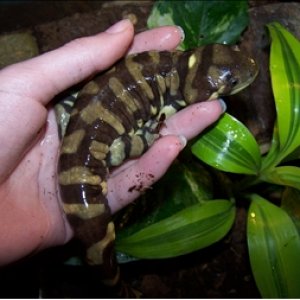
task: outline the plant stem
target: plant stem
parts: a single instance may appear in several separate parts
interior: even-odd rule
[[[249,188],[250,188],[262,182],[263,182],[260,177],[261,176],[247,176],[242,179],[242,180],[238,182],[234,185],[234,189],[235,193],[239,193],[243,192]]]

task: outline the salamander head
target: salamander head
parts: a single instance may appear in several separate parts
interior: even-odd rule
[[[209,98],[212,99],[217,97],[222,96],[232,95],[237,93],[245,88],[253,82],[256,77],[258,73],[258,69],[257,65],[253,59],[245,55],[235,46],[213,45],[212,48],[212,55],[211,59],[212,64],[207,68],[207,78],[213,90],[215,90]]]
[[[253,82],[258,73],[258,68],[254,60],[241,52],[236,46],[232,46],[217,44],[209,45],[187,52],[188,58],[188,73],[185,82],[183,97],[187,103],[192,103],[202,101],[209,99],[215,99],[221,96],[225,96],[234,94],[245,88]]]

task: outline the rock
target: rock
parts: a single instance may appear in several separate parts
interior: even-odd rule
[[[38,55],[39,51],[35,37],[32,35],[31,31],[24,31],[20,32],[15,32],[4,34],[0,36],[0,69],[8,65],[28,59]]]
[[[147,18],[151,10],[153,4],[152,1],[143,1],[139,2],[133,1],[115,1],[113,2],[104,4],[101,9],[90,12],[82,13],[78,13],[58,20],[45,23],[35,26],[34,30],[37,38],[40,49],[42,53],[59,47],[72,40],[80,37],[92,35],[103,31],[118,21],[122,19],[128,18],[133,21],[135,27],[135,31],[138,32],[145,30]]]

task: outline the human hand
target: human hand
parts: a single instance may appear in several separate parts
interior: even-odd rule
[[[0,139],[2,144],[0,150],[0,265],[8,263],[45,248],[65,243],[72,238],[72,231],[61,208],[61,202],[58,191],[56,170],[59,151],[59,141],[55,115],[51,105],[53,97],[73,85],[110,66],[127,52],[137,52],[154,49],[159,50],[167,50],[174,49],[180,41],[181,33],[177,27],[168,26],[147,31],[134,37],[133,26],[129,21],[121,21],[104,32],[92,37],[77,39],[58,49],[24,62],[7,67],[0,72]],[[113,212],[121,208],[138,196],[138,191],[128,192],[137,179],[135,175],[152,172],[153,178],[139,178],[145,187],[159,179],[184,146],[185,140],[195,136],[220,116],[222,109],[218,101],[213,101],[194,105],[180,112],[168,120],[161,133],[163,137],[157,141],[141,158],[126,163],[113,173],[108,182],[109,191],[108,200]]]

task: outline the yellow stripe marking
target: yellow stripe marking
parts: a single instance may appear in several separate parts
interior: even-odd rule
[[[167,105],[162,108],[158,117],[158,119],[160,118],[163,113],[167,119],[168,118],[176,113],[178,111],[171,105]]]
[[[166,91],[166,85],[165,80],[163,76],[159,74],[156,74],[155,77],[155,79],[158,85],[160,91],[163,95]]]
[[[106,144],[99,142],[95,140],[93,140],[90,145],[89,150],[90,152],[93,156],[94,157],[99,160],[103,160],[105,159],[107,154],[109,151],[109,146]]]
[[[170,76],[170,93],[173,97],[174,96],[176,95],[179,88],[179,85],[180,81],[178,73],[176,69],[174,68],[172,68],[172,69],[169,76]]]
[[[140,64],[133,61],[133,57],[135,56],[129,56],[125,61],[125,63],[129,73],[130,73],[135,80],[136,82],[142,89],[145,93],[148,98],[152,100],[154,99],[154,95],[152,90],[150,86],[145,79],[142,73],[143,65]]]
[[[109,87],[118,99],[120,99],[125,105],[125,107],[129,109],[131,114],[132,113],[133,113],[139,109],[140,109],[140,102],[135,99],[118,79],[114,77],[111,77],[109,80],[109,84],[108,82]]]
[[[80,94],[84,94],[95,95],[98,93],[99,93],[100,89],[99,85],[94,81],[91,81],[87,83],[80,92]]]
[[[190,57],[188,61],[189,70],[185,79],[184,96],[185,101],[188,103],[193,103],[197,100],[198,93],[197,89],[193,88],[192,85],[198,69],[201,62],[201,54],[202,50],[201,49],[197,49]]]
[[[102,181],[100,185],[102,189],[102,193],[103,195],[107,195],[108,191],[107,185],[107,181]]]
[[[110,147],[111,158],[110,161],[112,166],[117,166],[121,164],[125,158],[125,145],[121,138],[116,138],[118,139],[115,139]]]
[[[83,139],[85,134],[85,130],[84,129],[80,129],[75,131],[69,135],[64,137],[62,146],[61,153],[65,153],[69,154],[76,153]]]
[[[96,101],[91,103],[82,110],[80,114],[81,118],[88,124],[92,124],[94,121],[98,119],[107,123],[110,125],[121,135],[125,132],[125,129],[118,117],[111,112],[107,109],[103,107],[101,103],[98,101]]]
[[[163,107],[164,103],[164,95],[166,92],[166,83],[165,79],[162,75],[158,74],[155,74],[155,80],[157,83],[159,93],[160,97],[160,107]]]
[[[114,226],[113,222],[109,222],[107,228],[106,234],[104,238],[100,241],[94,244],[88,249],[87,250],[87,259],[89,264],[92,265],[99,265],[103,264],[103,252],[107,245],[115,240],[115,235]]]
[[[151,115],[156,115],[158,111],[158,108],[156,106],[150,105],[150,111]]]
[[[189,57],[188,62],[188,67],[189,69],[193,68],[194,64],[195,66],[196,60],[197,62],[196,56],[197,55],[193,54]]]
[[[153,64],[158,65],[160,62],[160,55],[158,51],[149,51],[148,54],[150,57],[153,63]]]
[[[105,205],[103,204],[90,204],[86,205],[82,204],[63,204],[63,208],[66,214],[70,215],[75,215],[79,217],[84,220],[99,216],[105,212]]]
[[[130,157],[134,157],[138,156],[142,154],[144,149],[144,143],[140,136],[134,135],[133,135],[131,139],[131,146],[130,153]]]
[[[140,119],[136,121],[137,126],[140,128],[144,125],[144,121],[141,119]]]
[[[74,167],[73,167],[68,170],[60,172],[58,177],[59,179],[59,183],[62,185],[81,184],[85,184],[98,185],[101,183],[101,179],[99,175],[94,175],[88,168],[80,166],[76,166]]]

